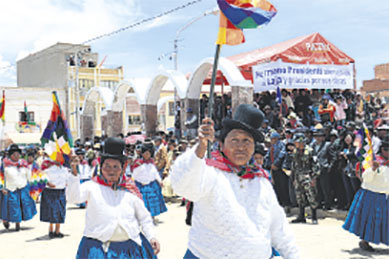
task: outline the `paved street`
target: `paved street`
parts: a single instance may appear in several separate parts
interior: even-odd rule
[[[11,229],[7,232],[1,225],[0,230],[0,237],[1,259],[22,258],[58,259],[69,258],[74,258],[79,242],[81,238],[84,224],[84,214],[85,210],[75,208],[70,204],[67,211],[66,223],[62,226],[62,231],[66,236],[62,239],[56,239],[50,240],[47,235],[48,225],[39,221],[39,215],[35,216],[33,220],[22,224],[22,232],[14,232],[14,225],[12,224]],[[342,212],[339,214],[331,214],[334,216],[319,219],[319,225],[311,225],[309,219],[307,224],[296,224],[292,225],[301,253],[302,258],[319,258],[323,259],[342,258],[373,258],[384,259],[389,257],[389,248],[384,245],[377,246],[373,245],[377,250],[373,253],[368,253],[361,251],[358,247],[358,243],[359,239],[354,235],[342,229],[343,220],[340,219],[346,214]],[[186,249],[188,228],[184,223],[185,213],[185,208],[176,203],[168,205],[168,212],[159,217],[160,222],[157,228],[158,238],[161,243],[161,252],[158,257],[164,259],[169,258],[181,259]],[[323,213],[319,211],[319,216],[323,217]]]

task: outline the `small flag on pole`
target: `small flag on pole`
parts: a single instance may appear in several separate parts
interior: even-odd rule
[[[24,109],[26,123],[27,122],[31,121],[30,120],[27,107],[26,101],[24,101]]]
[[[276,14],[277,12],[276,8],[269,2],[265,0],[216,0],[221,11],[220,16],[220,22],[217,44],[237,45],[246,41],[245,40],[242,29],[258,28],[260,26],[269,23]]]
[[[71,147],[73,147],[73,141],[72,136],[65,117],[63,111],[61,110],[58,98],[56,93],[54,90],[53,95],[53,106],[50,118],[41,138],[41,142],[46,152],[52,160],[57,161],[66,166],[69,166],[70,162]]]
[[[0,118],[3,122],[4,124],[5,120],[5,92],[3,89],[3,94],[0,105]]]

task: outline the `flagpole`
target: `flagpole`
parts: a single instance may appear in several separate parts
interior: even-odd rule
[[[221,45],[219,44],[216,45],[216,49],[213,67],[211,82],[209,98],[208,109],[208,117],[212,119],[214,92],[214,88],[216,79],[218,63],[220,53]],[[212,142],[208,141],[207,148],[207,157],[210,158],[211,158],[211,143]]]

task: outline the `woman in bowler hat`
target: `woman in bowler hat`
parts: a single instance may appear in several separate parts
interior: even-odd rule
[[[263,142],[263,135],[257,130],[261,125],[264,117],[263,113],[251,105],[243,104],[238,106],[232,119],[223,119],[220,137],[221,143],[221,151],[214,151],[211,159],[205,159],[208,141],[213,141],[215,132],[211,118],[205,118],[199,128],[199,143],[178,157],[173,167],[171,178],[172,186],[176,193],[186,198],[194,203],[192,220],[189,235],[188,249],[184,257],[188,259],[201,258],[258,258],[263,259],[272,257],[272,247],[278,251],[283,258],[299,258],[299,253],[284,212],[282,208],[278,203],[275,193],[267,175],[254,162],[253,156],[256,142]]]
[[[35,202],[30,195],[29,182],[31,175],[26,161],[20,158],[22,151],[16,144],[12,144],[8,150],[8,157],[3,159],[2,166],[3,171],[1,174],[3,177],[3,184],[0,183],[0,188],[2,192],[2,197],[0,213],[0,217],[3,221],[3,225],[7,230],[9,227],[9,222],[14,222],[16,231],[20,231],[20,222],[32,219],[37,212]]]
[[[103,259],[110,259],[115,258],[126,259],[141,258],[145,259],[155,258],[160,249],[159,243],[156,239],[152,219],[142,200],[142,196],[132,180],[124,175],[126,158],[124,154],[125,142],[119,138],[111,137],[105,140],[103,151],[101,155],[101,172],[90,181],[80,184],[76,166],[80,163],[78,157],[74,156],[71,163],[73,176],[71,176],[67,192],[67,196],[68,202],[75,203],[79,203],[87,200],[86,216],[85,227],[83,237],[79,245],[76,257],[80,259],[98,258]]]

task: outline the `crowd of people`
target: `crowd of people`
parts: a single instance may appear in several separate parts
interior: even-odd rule
[[[303,90],[281,91],[281,99],[274,93],[254,94],[254,104],[239,106],[232,117],[230,94],[215,97],[213,118],[207,118],[208,98],[204,94],[200,101],[200,114],[195,114],[189,107],[187,112],[191,114],[185,124],[191,131],[158,132],[152,137],[146,138],[139,132],[131,132],[126,135],[94,137],[83,142],[76,139],[70,163],[65,166],[49,158],[39,146],[29,146],[22,149],[15,143],[2,153],[0,207],[0,216],[6,229],[10,229],[10,223],[15,223],[15,230],[20,232],[20,221],[29,220],[37,214],[36,202],[40,201],[40,221],[49,223],[48,237],[63,238],[60,228],[66,217],[66,203],[73,203],[86,210],[85,230],[77,254],[77,258],[154,258],[161,248],[153,230],[158,223],[156,216],[168,211],[164,201],[181,195],[183,205],[187,205],[187,224],[192,225],[186,258],[269,257],[278,253],[287,258],[298,257],[298,251],[284,214],[291,214],[291,208],[298,207],[299,213],[292,223],[306,223],[305,207],[310,206],[313,225],[318,223],[317,210],[350,210],[344,228],[361,237],[360,247],[366,250],[374,250],[368,242],[388,244],[388,230],[383,230],[388,223],[389,167],[389,108],[385,100],[371,96],[364,98],[359,94],[349,90],[328,92]],[[371,146],[375,155],[369,168],[362,164]],[[204,160],[208,140],[212,142],[212,157]],[[33,177],[38,169],[41,173],[38,188]],[[377,225],[374,230],[366,230],[357,225]],[[137,140],[127,141],[131,136],[142,136]],[[379,219],[369,216],[378,213]]]

